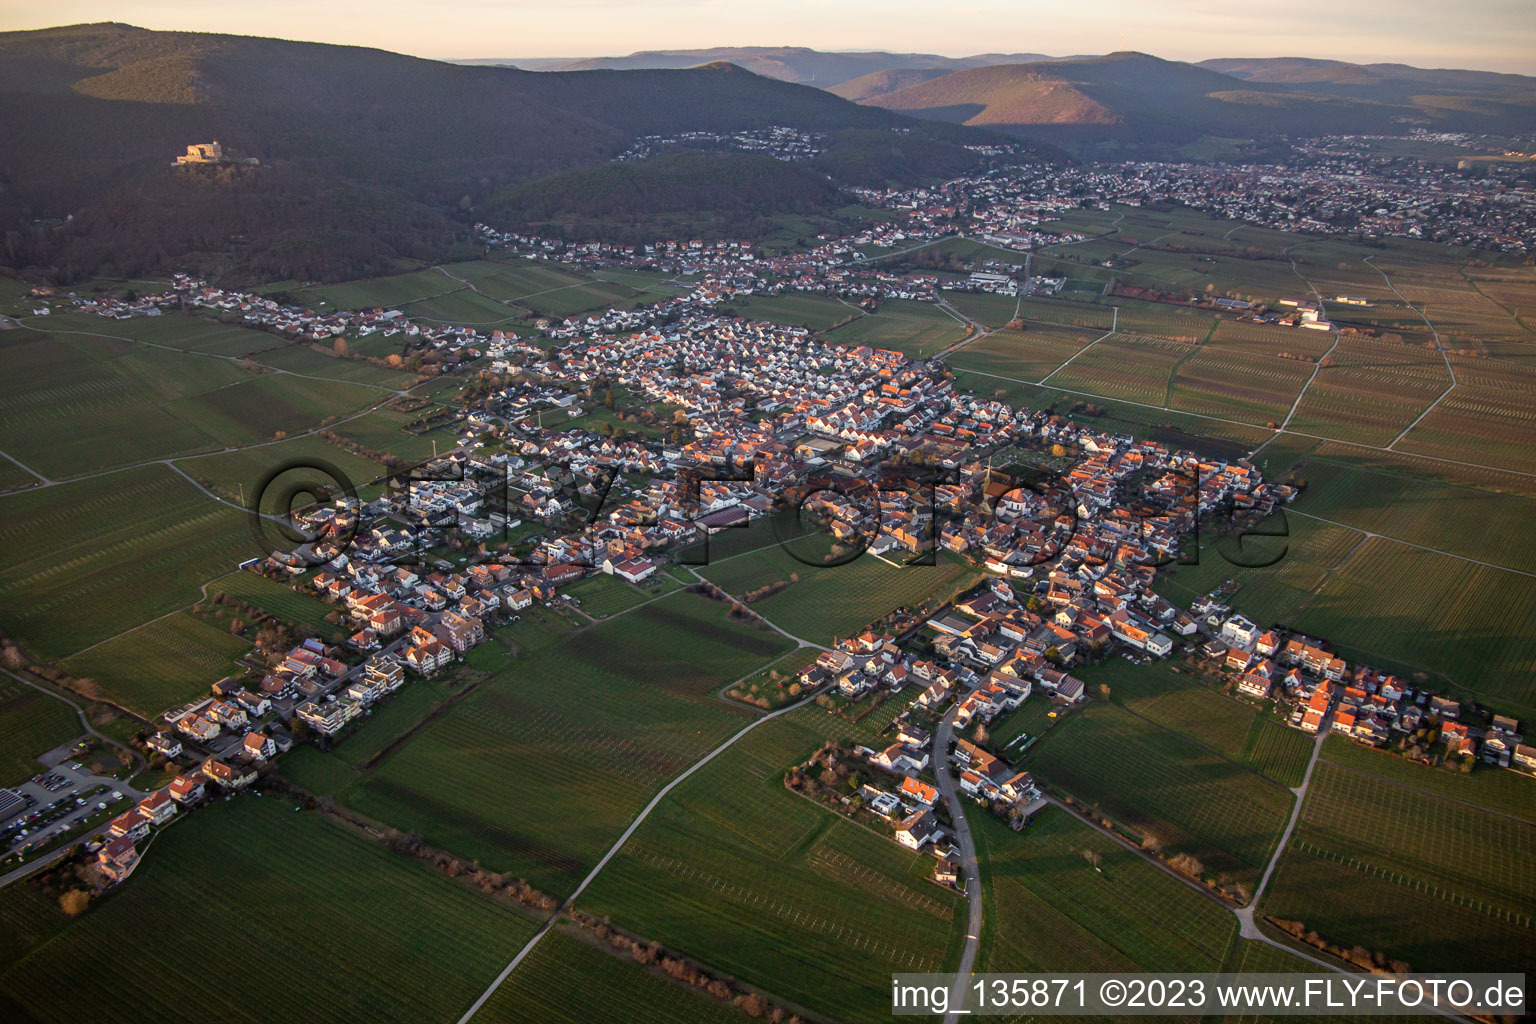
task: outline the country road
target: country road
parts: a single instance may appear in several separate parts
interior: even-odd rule
[[[961,867],[964,874],[968,913],[966,936],[948,1004],[951,1008],[945,1019],[945,1024],[957,1024],[978,953],[983,914],[979,864],[973,837],[966,816],[962,800],[955,784],[948,756],[949,746],[953,738],[953,725],[960,707],[958,699],[943,717],[935,737],[932,762],[936,781],[949,809],[961,854]]]

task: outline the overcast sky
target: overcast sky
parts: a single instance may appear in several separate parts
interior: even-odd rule
[[[1060,55],[1138,49],[1169,58],[1194,60],[1223,56],[1314,56],[1366,62],[1389,61],[1432,67],[1465,67],[1536,74],[1536,3],[1531,0],[1118,0],[768,0],[440,0],[430,4],[388,0],[117,0],[0,0],[0,29],[21,29],[82,22],[121,21],[149,28],[214,31],[373,46],[427,57],[448,58],[618,55],[638,50],[736,45],[800,45],[819,49],[912,51],[960,55],[989,52],[1039,52]]]

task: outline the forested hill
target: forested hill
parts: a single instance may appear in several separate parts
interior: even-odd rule
[[[449,251],[480,203],[510,187],[545,175],[604,164],[640,135],[785,125],[809,131],[910,129],[909,162],[934,161],[933,175],[952,173],[968,129],[917,122],[884,110],[856,105],[817,89],[760,77],[726,63],[682,70],[541,73],[441,63],[370,49],[209,34],[154,32],[113,23],[0,34],[0,222],[6,230],[0,261],[14,267],[46,268],[61,280],[104,269],[134,274],[194,255],[265,277],[345,277],[385,268],[401,256],[432,259]],[[235,157],[257,158],[261,165],[172,169],[172,159],[190,144],[217,140]],[[923,175],[922,166],[904,166],[899,172]]]
[[[1460,71],[1428,71],[1397,65],[1359,65],[1295,59],[1209,61],[1196,66],[1132,51],[1088,59],[1000,65],[959,70],[938,77],[928,74],[870,76],[841,85],[836,91],[860,102],[923,117],[987,127],[1058,142],[1187,142],[1203,136],[1248,137],[1370,132],[1403,133],[1413,126],[1452,131],[1519,133],[1536,129],[1536,80],[1522,76]]]

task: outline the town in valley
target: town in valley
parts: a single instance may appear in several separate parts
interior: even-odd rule
[[[1536,953],[1536,435],[1536,78],[1321,60],[987,57],[816,50],[644,51],[627,58],[442,61],[257,38],[81,25],[0,33],[37,109],[5,117],[20,140],[0,208],[13,221],[0,264],[0,738],[0,1004],[15,1021],[264,1018],[482,1021],[860,1021],[890,1018],[892,977],[1068,972],[1382,975],[1523,971]],[[142,108],[146,132],[111,170],[77,160],[59,139],[126,139],[110,106]],[[337,117],[273,128],[276,74],[297,74]],[[213,986],[271,951],[305,968],[252,994]],[[1132,72],[1169,97],[1166,122],[1116,90]],[[373,105],[381,83],[402,83],[398,123]]]

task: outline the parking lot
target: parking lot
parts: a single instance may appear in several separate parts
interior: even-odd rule
[[[0,847],[8,855],[23,848],[47,844],[82,820],[108,809],[126,810],[130,800],[138,800],[143,794],[120,780],[95,774],[77,762],[61,762],[9,790],[22,804],[13,808],[7,818],[0,822]]]

